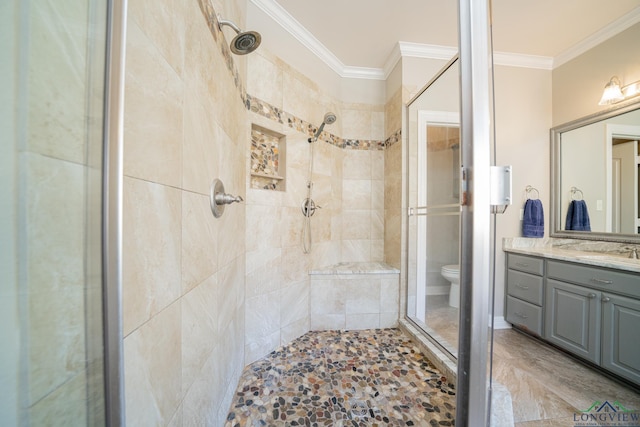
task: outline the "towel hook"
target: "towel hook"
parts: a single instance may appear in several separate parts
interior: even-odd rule
[[[525,188],[527,198],[530,199],[529,194],[534,191],[536,192],[536,198],[539,199],[539,191],[534,187],[530,185],[526,185],[528,186]]]
[[[571,187],[571,199],[574,200],[583,200],[584,198],[583,192],[579,189],[576,187]],[[576,193],[580,193],[579,197],[581,197],[578,199],[575,198],[576,194]]]

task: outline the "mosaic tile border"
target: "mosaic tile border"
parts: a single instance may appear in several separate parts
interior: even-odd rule
[[[315,133],[317,128],[312,124],[246,93],[237,68],[228,45],[218,26],[218,21],[215,10],[209,0],[198,0],[200,8],[206,20],[211,33],[216,44],[220,50],[225,61],[227,68],[233,77],[234,83],[243,103],[248,110],[261,115],[282,124],[286,124],[291,128],[311,136]],[[399,129],[385,141],[371,140],[345,139],[325,131],[321,134],[320,139],[339,148],[357,150],[383,150],[393,145],[401,140],[401,129]]]
[[[247,94],[247,103],[249,106],[249,110],[264,117],[282,124],[286,124],[291,128],[308,135],[310,137],[314,135],[317,129],[314,124],[310,123],[291,114],[262,100]],[[401,140],[401,129],[399,129],[385,141],[372,140],[345,139],[326,131],[321,132],[320,139],[330,144],[343,149],[362,150],[383,150],[393,145]]]

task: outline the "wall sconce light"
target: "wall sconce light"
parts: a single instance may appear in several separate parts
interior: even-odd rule
[[[640,81],[635,82],[625,86],[621,86],[620,80],[614,75],[605,86],[602,97],[598,104],[601,105],[607,105],[614,104],[635,96],[640,95]]]

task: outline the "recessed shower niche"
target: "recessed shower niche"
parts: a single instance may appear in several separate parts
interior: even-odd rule
[[[286,136],[252,123],[251,140],[251,189],[258,189],[286,191]]]

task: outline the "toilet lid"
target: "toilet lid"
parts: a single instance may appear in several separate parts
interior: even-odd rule
[[[442,267],[443,272],[444,271],[455,272],[459,272],[459,265],[446,265]]]

